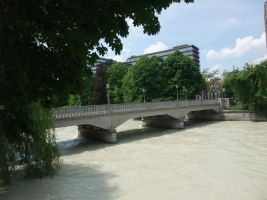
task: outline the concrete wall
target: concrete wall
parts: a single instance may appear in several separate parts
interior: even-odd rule
[[[220,104],[220,109],[221,111],[226,109],[230,107],[230,102],[229,98],[220,98],[218,99]]]
[[[250,113],[247,111],[226,111],[228,110],[218,113],[217,113],[211,110],[204,110],[206,111],[202,111],[196,112],[194,111],[189,113],[187,116],[188,120],[205,120],[224,121],[267,121],[267,119],[266,118],[255,115],[255,113]]]

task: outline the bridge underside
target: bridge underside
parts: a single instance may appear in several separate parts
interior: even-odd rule
[[[88,124],[84,125],[79,125],[78,128],[79,133],[78,137],[84,137],[88,139],[93,139],[101,141],[108,143],[116,143],[117,141],[117,134],[116,129],[106,129],[98,127]],[[140,118],[139,118],[142,122],[142,127],[167,128],[172,129],[180,129],[184,128],[184,118],[177,119],[171,116],[167,115],[157,115],[155,116],[148,116]]]
[[[218,120],[219,116],[217,111],[216,113],[214,110],[202,110],[198,111],[192,111],[187,114],[187,120],[192,121],[197,121],[202,120],[200,121],[211,120]]]
[[[117,141],[117,133],[115,129],[111,130],[112,129],[105,129],[97,127],[90,125],[81,125],[79,126],[78,127],[78,137],[83,137],[88,139],[90,138],[94,139],[108,143],[116,143]]]
[[[184,118],[177,119],[171,116],[167,115],[160,115],[156,116],[153,116],[145,117],[141,119],[142,121],[142,126],[145,127],[165,128],[176,129],[184,128]]]

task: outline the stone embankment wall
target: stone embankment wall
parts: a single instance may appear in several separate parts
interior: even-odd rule
[[[187,118],[189,119],[187,120],[205,120],[224,121],[267,121],[267,118],[260,116],[258,116],[254,113],[250,113],[249,111],[243,110],[224,110],[219,113],[217,113],[210,111],[193,112],[188,114]]]
[[[267,121],[267,118],[262,116],[259,116],[254,113],[250,113],[249,111],[245,110],[225,110],[230,108],[230,99],[228,98],[219,98],[220,107],[221,113],[217,114],[211,114],[211,119],[213,118],[214,120],[237,121]],[[207,117],[209,117],[208,115]]]
[[[255,114],[253,113],[249,113],[248,111],[238,110],[240,111],[236,110],[223,110],[225,111],[221,111],[223,112],[219,114],[219,120],[232,121],[257,121],[256,118]]]
[[[231,121],[267,121],[267,118],[262,116],[257,115],[254,113],[250,113],[249,111],[245,110],[223,110],[222,113],[218,114],[221,116],[219,116],[220,120]]]

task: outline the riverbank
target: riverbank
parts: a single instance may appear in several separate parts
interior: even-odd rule
[[[223,110],[223,112],[221,113],[219,113],[219,120],[232,121],[255,121],[253,122],[262,121],[267,121],[267,118],[260,116],[259,116],[254,113],[250,113],[249,111],[245,110]]]

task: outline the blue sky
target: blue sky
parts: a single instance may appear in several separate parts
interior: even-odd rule
[[[221,71],[227,70],[231,70],[233,66],[242,67],[245,63],[254,61],[258,59],[266,57],[266,51],[264,27],[264,0],[195,0],[195,3],[191,4],[182,3],[178,4],[173,4],[159,15],[159,19],[161,24],[161,29],[159,33],[153,36],[144,35],[142,27],[134,27],[129,19],[128,22],[130,28],[128,37],[123,39],[124,48],[120,55],[115,55],[110,50],[106,57],[120,61],[124,61],[132,55],[140,55],[146,52],[147,53],[163,50],[182,44],[193,44],[199,47],[200,51],[200,56],[201,68],[217,69]]]

